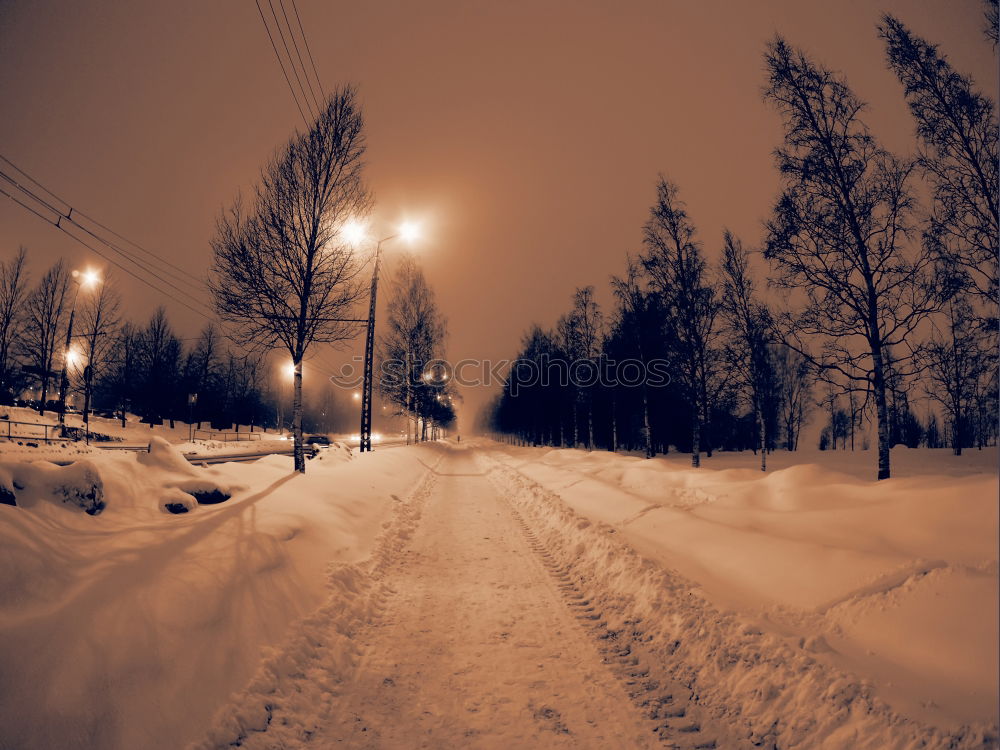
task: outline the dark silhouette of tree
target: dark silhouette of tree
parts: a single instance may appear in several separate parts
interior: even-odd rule
[[[64,262],[61,258],[46,273],[28,296],[25,303],[25,325],[19,345],[20,351],[29,362],[40,387],[40,413],[44,414],[48,398],[49,383],[53,376],[52,370],[56,351],[64,325],[64,319],[67,313],[70,279]]]
[[[769,44],[765,58],[770,78],[764,97],[776,105],[784,120],[785,144],[775,152],[784,187],[767,226],[765,257],[772,261],[777,286],[797,290],[803,303],[798,313],[785,315],[780,328],[785,342],[812,360],[826,376],[836,373],[853,388],[871,389],[876,408],[878,435],[878,479],[890,478],[890,463],[886,385],[886,352],[892,348],[905,349],[916,326],[937,307],[937,293],[929,278],[933,258],[923,247],[909,254],[903,251],[913,206],[908,184],[914,166],[882,149],[859,117],[864,105],[841,78],[810,60],[779,37]]]
[[[926,348],[927,368],[925,374],[926,393],[942,407],[947,422],[951,429],[951,444],[955,455],[960,455],[968,440],[973,421],[973,409],[980,383],[992,363],[990,353],[986,348],[984,334],[975,324],[971,306],[965,297],[957,296],[950,299],[945,308],[947,323],[946,331],[936,331]]]
[[[985,35],[993,44],[995,48],[998,43],[998,0],[984,0],[984,12],[986,25],[985,28]]]
[[[721,390],[718,316],[720,304],[716,291],[709,282],[700,245],[695,239],[695,230],[678,195],[678,187],[662,177],[657,186],[657,198],[644,229],[645,254],[640,258],[650,278],[652,287],[660,296],[665,314],[664,327],[669,339],[674,371],[690,405],[692,418],[692,466],[699,467],[702,442],[710,426],[710,415],[715,398]],[[707,454],[711,456],[711,445],[709,437]]]
[[[407,253],[400,259],[390,279],[390,295],[387,311],[386,329],[379,339],[380,373],[379,390],[383,397],[395,406],[397,415],[405,415],[413,424],[413,440],[422,439],[426,439],[426,428],[432,417],[438,410],[438,396],[447,397],[448,383],[427,370],[429,364],[443,358],[443,348],[446,335],[446,322],[438,310],[433,291],[428,284],[421,268],[413,257]],[[409,442],[410,428],[408,424],[407,433]]]
[[[279,345],[288,351],[295,366],[293,411],[294,461],[296,471],[306,471],[302,429],[302,362],[311,344],[336,344],[356,336],[356,324],[345,321],[364,292],[359,276],[362,266],[354,249],[341,231],[346,221],[366,215],[372,202],[362,177],[365,143],[362,114],[353,88],[344,87],[334,93],[307,134],[297,134],[263,170],[252,201],[246,207],[240,199],[220,219],[212,245],[214,256],[210,284],[219,314],[232,325],[235,338],[249,348],[271,348]]]
[[[769,348],[772,324],[770,310],[758,300],[749,268],[749,254],[738,239],[726,229],[723,248],[721,310],[729,332],[731,359],[747,392],[758,433],[758,445],[760,449],[761,470],[766,472],[766,456],[768,448],[767,420],[766,413],[768,406],[773,405],[774,381]]]
[[[786,450],[791,451],[797,450],[802,427],[807,423],[814,404],[812,394],[814,378],[808,360],[796,351],[781,343],[777,343],[771,346],[771,365],[774,375],[778,398],[778,418],[784,437]]]
[[[194,348],[188,354],[184,368],[185,394],[198,394],[198,401],[190,411],[196,422],[197,429],[201,429],[203,420],[212,418],[211,411],[224,395],[221,391],[218,374],[222,344],[219,332],[215,323],[209,321],[200,332]]]
[[[102,282],[83,304],[80,316],[79,336],[82,343],[82,360],[84,364],[82,371],[77,373],[80,389],[84,394],[83,417],[85,428],[89,431],[94,379],[104,372],[114,349],[116,332],[121,323],[120,312],[121,299],[113,278],[107,275]]]
[[[0,396],[9,401],[16,395],[22,380],[17,376],[18,369],[15,354],[15,345],[20,339],[26,323],[24,305],[27,294],[28,273],[25,267],[27,252],[22,245],[13,259],[0,264]]]
[[[613,335],[611,339],[627,339],[634,347],[634,352],[644,372],[648,365],[650,349],[649,332],[654,329],[653,320],[655,306],[648,293],[640,286],[641,266],[633,257],[626,256],[626,274],[621,277],[613,276],[611,280],[612,289],[619,304],[619,309],[615,327],[617,336]],[[652,458],[655,454],[651,428],[649,389],[647,379],[643,378],[639,386],[641,397],[642,436],[646,458]],[[624,350],[628,351],[627,344]]]
[[[931,185],[932,206],[924,239],[942,268],[985,303],[992,327],[996,329],[1000,238],[997,124],[994,101],[974,90],[972,79],[956,72],[936,47],[910,32],[900,21],[890,15],[884,15],[878,31],[886,43],[888,63],[903,85],[905,97],[916,123],[920,146],[918,164]]]
[[[137,358],[136,375],[137,389],[133,396],[133,407],[151,425],[161,423],[164,417],[173,418],[176,405],[176,387],[179,381],[179,370],[181,354],[181,343],[175,335],[162,306],[154,312],[145,328],[140,331],[137,338]]]

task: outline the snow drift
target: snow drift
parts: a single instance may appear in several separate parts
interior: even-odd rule
[[[671,677],[687,684],[705,707],[745,724],[748,737],[756,741],[769,737],[781,747],[990,747],[997,741],[997,476],[932,474],[878,483],[810,464],[764,474],[750,469],[694,470],[675,460],[645,460],[603,453],[496,448],[486,453],[492,476],[578,577],[600,591],[617,623],[640,621],[670,653],[659,654]]]

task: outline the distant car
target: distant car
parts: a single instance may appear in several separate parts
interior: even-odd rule
[[[311,435],[306,437],[305,443],[308,444],[323,446],[327,446],[331,445],[331,441],[328,435],[317,434],[319,435]]]

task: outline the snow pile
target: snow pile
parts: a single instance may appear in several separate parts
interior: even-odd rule
[[[0,496],[6,504],[28,508],[40,501],[50,501],[78,508],[91,515],[98,515],[105,507],[103,482],[94,462],[89,460],[80,460],[68,466],[61,466],[45,462],[26,463],[8,462],[0,463]]]
[[[877,483],[815,466],[802,466],[766,474],[748,469],[692,470],[672,460],[649,461],[598,453],[510,449],[490,451],[491,478],[511,495],[514,503],[574,577],[593,591],[610,629],[623,637],[638,632],[667,678],[687,685],[700,705],[744,726],[749,740],[786,747],[832,747],[989,746],[997,741],[997,480],[995,475],[935,475]]]
[[[110,750],[174,750],[197,738],[229,695],[247,685],[261,660],[261,650],[284,641],[293,622],[315,611],[329,594],[324,574],[331,562],[352,565],[367,559],[395,501],[392,496],[404,496],[428,470],[421,459],[434,454],[430,448],[372,453],[353,461],[310,463],[307,475],[294,474],[289,456],[275,456],[253,463],[229,463],[206,469],[190,466],[173,447],[155,440],[150,454],[110,453],[86,459],[103,484],[104,511],[96,518],[66,506],[59,497],[44,495],[50,485],[36,484],[29,495],[38,501],[19,508],[0,503],[0,674],[0,745],[7,747],[98,747]],[[85,471],[85,462],[62,468],[38,463],[5,464],[2,482],[13,486],[19,471],[49,479]],[[215,505],[198,505],[190,493],[210,487],[232,492],[231,500]],[[162,506],[170,497],[189,504],[195,511],[171,516]]]

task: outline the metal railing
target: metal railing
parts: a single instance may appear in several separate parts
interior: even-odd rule
[[[258,432],[222,432],[203,430],[194,430],[194,439],[213,440],[227,442],[254,441],[258,441],[262,439],[262,433]]]
[[[53,425],[14,421],[7,419],[1,419],[0,424],[6,423],[6,432],[0,425],[0,438],[11,440],[43,440],[46,444],[56,442],[69,442],[68,438],[62,437],[59,425]],[[22,429],[14,430],[14,425],[24,428],[30,428],[34,432],[29,432]]]

